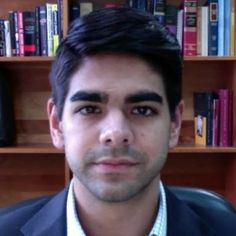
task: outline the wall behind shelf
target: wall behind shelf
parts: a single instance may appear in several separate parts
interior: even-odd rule
[[[172,185],[186,186],[193,187],[204,188],[209,190],[214,191],[222,195],[232,203],[236,208],[236,157],[234,153],[230,154],[222,153],[224,154],[216,153],[184,153],[174,154],[169,154],[167,161],[162,173],[162,180],[166,183]]]
[[[63,154],[52,154],[48,155],[32,154],[24,155],[26,154],[19,154],[15,155],[9,154],[1,154],[0,157],[0,207],[17,202],[28,199],[45,195],[48,195],[61,190],[65,186],[64,177],[64,170],[65,164]]]
[[[17,144],[40,143],[51,143],[51,139],[49,133],[49,128],[46,109],[47,101],[50,96],[50,88],[48,78],[50,62],[44,62],[40,63],[34,62],[36,63],[7,63],[1,66],[6,73],[7,78],[10,80],[14,98],[14,107],[17,131]]]

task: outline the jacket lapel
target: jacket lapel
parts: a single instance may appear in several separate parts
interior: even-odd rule
[[[32,217],[21,229],[21,232],[26,236],[50,236],[54,235],[61,236],[65,236],[66,234],[66,204],[68,188],[65,188],[65,189],[54,197],[42,208],[34,215]]]
[[[216,235],[216,232],[209,226],[186,204],[180,200],[167,188],[165,188],[167,201],[167,213],[168,221],[167,219],[168,229],[167,236],[174,236],[178,235],[185,236],[211,236]]]

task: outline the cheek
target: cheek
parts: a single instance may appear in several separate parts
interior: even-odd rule
[[[159,155],[164,152],[165,153],[168,148],[169,144],[170,133],[169,132],[169,126],[165,124],[162,123],[162,125],[156,124],[158,125],[153,126],[142,131],[136,136],[138,139],[137,141],[139,146],[151,157],[155,157]]]
[[[91,128],[76,125],[72,123],[64,126],[63,132],[64,136],[65,146],[67,152],[70,156],[73,152],[73,156],[77,156],[79,154],[83,156],[88,150],[96,144],[97,134],[96,135],[96,131],[95,127]]]

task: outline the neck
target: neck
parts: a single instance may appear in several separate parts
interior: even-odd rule
[[[150,231],[155,220],[157,213],[158,200],[159,192],[159,178],[154,179],[150,185],[137,196],[127,201],[115,203],[102,201],[96,198],[74,177],[74,190],[80,221],[87,235],[91,235],[95,236],[100,235],[111,235],[115,236],[126,235],[134,236],[143,235],[147,235]]]

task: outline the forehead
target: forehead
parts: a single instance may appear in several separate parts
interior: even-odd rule
[[[80,66],[71,78],[69,92],[71,94],[80,90],[97,90],[114,93],[123,91],[123,93],[131,93],[137,90],[152,90],[161,94],[164,95],[163,79],[161,75],[158,71],[154,70],[142,59],[138,57],[124,54],[101,54],[89,57],[86,57],[83,61]]]

